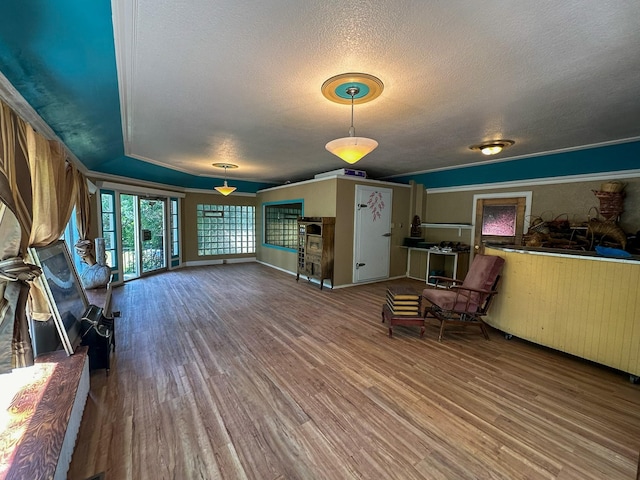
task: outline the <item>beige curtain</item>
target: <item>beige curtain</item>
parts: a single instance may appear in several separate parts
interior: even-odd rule
[[[33,355],[26,314],[26,305],[30,282],[41,272],[33,266],[25,263],[23,259],[28,243],[29,233],[32,222],[32,202],[31,181],[26,154],[26,140],[24,124],[4,102],[0,101],[0,199],[2,203],[2,216],[0,220],[0,240],[2,247],[0,262],[0,373],[8,373],[14,368],[33,365]]]
[[[26,125],[5,103],[0,100],[0,136],[2,145],[0,169],[8,181],[12,196],[15,214],[24,232],[28,232],[32,224],[32,203],[31,180],[28,163],[26,157],[27,153],[26,142]],[[28,244],[28,236],[23,235],[21,243],[21,249],[24,253]]]
[[[13,350],[14,328],[16,321],[16,309],[25,297],[21,297],[22,288],[26,286],[23,280],[19,280],[19,272],[25,265],[19,255],[22,230],[16,216],[14,203],[9,182],[4,173],[0,171],[0,374],[9,373],[15,365]],[[30,347],[30,339],[26,336],[29,341],[26,345]],[[19,339],[23,336],[19,329]],[[26,305],[22,304],[23,311]]]
[[[33,279],[39,274],[38,270],[22,261],[28,247],[49,245],[60,237],[69,220],[76,200],[77,188],[77,169],[67,161],[63,146],[57,142],[48,140],[33,130],[31,126],[18,117],[4,102],[0,101],[0,133],[1,143],[0,174],[6,181],[0,181],[0,185],[8,185],[12,197],[5,199],[0,198],[7,207],[3,210],[5,218],[11,218],[5,213],[10,210],[18,221],[21,231],[20,248],[15,253],[18,265],[12,258],[0,258],[0,269],[0,292],[4,293],[0,307],[0,327],[13,319],[12,362],[14,368],[34,364],[25,306],[29,295],[29,309],[33,319],[48,320],[50,314],[45,294],[38,288],[31,288]]]
[[[80,171],[76,171],[75,175],[76,191],[76,223],[79,236],[79,239],[75,246],[76,252],[87,265],[95,265],[95,254],[93,251],[93,243],[89,237],[91,224],[91,213],[90,196],[86,177]]]
[[[49,245],[61,236],[71,216],[76,198],[76,168],[71,163],[66,161],[66,154],[63,147],[60,143],[46,139],[27,124],[26,128],[27,148],[27,156],[31,173],[33,204],[33,221],[29,239],[29,246],[33,247]]]
[[[63,147],[60,143],[48,140],[34,130],[30,125],[26,125],[27,155],[30,170],[32,185],[33,211],[33,221],[29,239],[29,247],[37,247],[46,246],[56,241],[62,234],[71,216],[76,198],[76,169],[71,163],[66,161],[66,155]],[[47,301],[46,293],[41,289],[39,283],[34,283],[30,292],[29,305],[30,315],[36,320],[46,321],[51,315]]]

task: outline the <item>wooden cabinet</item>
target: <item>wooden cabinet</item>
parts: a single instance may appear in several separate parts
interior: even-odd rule
[[[334,261],[334,241],[335,217],[300,217],[298,221],[298,250],[297,273],[296,280],[299,280],[301,274],[306,276],[308,280],[315,279],[319,281],[321,290],[323,285],[325,279],[331,280],[331,287],[333,287]]]

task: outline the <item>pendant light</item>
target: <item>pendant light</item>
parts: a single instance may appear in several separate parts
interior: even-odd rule
[[[379,79],[367,74],[349,73],[332,77],[323,84],[322,91],[326,98],[337,103],[345,103],[350,99],[351,109],[351,124],[348,137],[341,138],[328,142],[325,147],[329,151],[349,164],[353,164],[372,151],[378,146],[378,142],[373,139],[355,136],[354,117],[354,105],[356,100],[360,103],[365,103],[379,96],[383,89],[383,84]]]
[[[225,163],[214,163],[213,166],[219,168],[224,168],[225,172],[225,176],[223,185],[214,187],[214,189],[223,195],[227,196],[236,190],[236,187],[232,187],[228,186],[227,180],[226,175],[227,177],[227,168],[238,168],[238,166],[233,164]]]

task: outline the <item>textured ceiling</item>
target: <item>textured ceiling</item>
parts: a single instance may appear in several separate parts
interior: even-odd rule
[[[115,60],[120,99],[121,124],[111,121],[111,131],[100,123],[104,117],[84,121],[93,138],[79,141],[61,119],[51,125],[73,151],[92,146],[103,155],[88,162],[91,169],[126,175],[126,171],[111,172],[113,144],[100,139],[115,130],[122,135],[122,155],[195,175],[220,177],[212,162],[230,162],[240,166],[229,173],[229,179],[279,183],[312,178],[314,174],[349,166],[323,148],[328,141],[348,135],[351,107],[328,102],[319,88],[328,77],[347,72],[366,72],[383,80],[385,89],[379,99],[355,107],[356,134],[376,139],[380,146],[354,166],[375,179],[485,161],[489,158],[467,149],[470,145],[498,138],[514,139],[516,144],[491,160],[511,158],[640,137],[640,1],[525,1],[485,0],[481,2],[443,1],[302,1],[192,0],[186,1],[112,0]],[[107,101],[113,109],[114,95],[87,94],[98,111],[108,111]],[[58,27],[57,33],[79,43],[88,34]],[[105,18],[76,18],[88,32]],[[93,55],[91,62],[113,62],[113,57]],[[77,9],[70,0],[60,0],[65,9]],[[45,81],[42,71],[29,82]],[[82,125],[72,125],[80,136]]]

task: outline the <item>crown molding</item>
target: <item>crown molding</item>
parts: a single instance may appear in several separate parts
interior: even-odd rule
[[[449,187],[427,188],[425,189],[428,194],[439,193],[450,193],[468,191],[493,190],[505,188],[526,187],[542,185],[546,185],[595,181],[603,181],[630,178],[640,178],[640,169],[633,170],[606,172],[600,172],[596,174],[585,174],[555,177],[548,177],[518,181],[496,182],[497,183],[466,185]]]

